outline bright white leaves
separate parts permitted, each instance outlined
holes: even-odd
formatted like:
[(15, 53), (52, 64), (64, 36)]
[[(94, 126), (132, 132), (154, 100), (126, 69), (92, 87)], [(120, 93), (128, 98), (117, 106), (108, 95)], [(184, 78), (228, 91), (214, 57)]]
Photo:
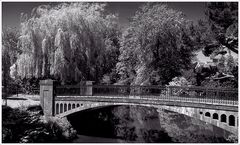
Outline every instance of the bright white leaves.
[(22, 78), (26, 77), (31, 78), (29, 77), (34, 77), (35, 75), (34, 67), (33, 62), (33, 56), (32, 54), (22, 53), (18, 58), (16, 63), (17, 65), (18, 72), (18, 76), (22, 77)]
[[(93, 72), (85, 72), (88, 70), (96, 72), (95, 67), (97, 60), (95, 55), (101, 55), (101, 50), (105, 50), (105, 39), (109, 37), (113, 37), (112, 34), (117, 35), (116, 28), (116, 24), (114, 21), (118, 19), (113, 15), (103, 15), (105, 4), (97, 3), (75, 3), (67, 4), (63, 3), (54, 7), (46, 6), (41, 6), (34, 9), (30, 19), (26, 19), (24, 14), (21, 26), (20, 46), (24, 53), (30, 56), (33, 56), (33, 66), (27, 64), (23, 67), (18, 67), (20, 74), (29, 73), (23, 69), (33, 69), (33, 73), (35, 77), (41, 77), (51, 75), (57, 76), (64, 80), (68, 77), (73, 78), (77, 81), (83, 78), (91, 79), (91, 76), (87, 76), (87, 74), (93, 74)], [(24, 61), (29, 58), (21, 56), (19, 61)], [(26, 74), (22, 76), (29, 76)]]

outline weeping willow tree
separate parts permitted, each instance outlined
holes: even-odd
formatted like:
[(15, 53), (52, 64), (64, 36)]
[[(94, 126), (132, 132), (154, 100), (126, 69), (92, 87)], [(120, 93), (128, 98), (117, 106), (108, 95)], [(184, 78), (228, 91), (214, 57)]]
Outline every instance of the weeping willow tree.
[(113, 55), (118, 54), (119, 48), (118, 40), (120, 33), (119, 28), (116, 22), (118, 18), (117, 16), (110, 14), (105, 14), (104, 10), (106, 5), (102, 3), (72, 3), (68, 4), (65, 3), (52, 7), (48, 5), (43, 5), (33, 9), (30, 19), (24, 14), (21, 15), (21, 28), (18, 46), (22, 51), (17, 60), (18, 75), (23, 78), (35, 77), (36, 78), (53, 76), (64, 82), (86, 80), (92, 80), (98, 82), (104, 74), (109, 73), (115, 66), (118, 58)]

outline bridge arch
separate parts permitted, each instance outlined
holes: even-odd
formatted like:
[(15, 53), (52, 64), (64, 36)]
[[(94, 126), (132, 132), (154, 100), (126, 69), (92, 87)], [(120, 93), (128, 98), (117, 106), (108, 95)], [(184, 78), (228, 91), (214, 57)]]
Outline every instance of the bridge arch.
[[(196, 108), (180, 107), (164, 105), (141, 104), (137, 103), (124, 103), (104, 102), (84, 101), (62, 101), (60, 100), (55, 102), (55, 107), (57, 110), (57, 105), (66, 103), (67, 104), (71, 103), (70, 104), (72, 105), (71, 110), (68, 110), (64, 112), (57, 114), (57, 112), (61, 112), (61, 110), (59, 111), (55, 110), (55, 116), (58, 117), (62, 118), (75, 113), (78, 112), (90, 109), (94, 109), (111, 106), (128, 105), (138, 106), (149, 107), (153, 107), (159, 110), (167, 110), (182, 114), (199, 119), (202, 121), (207, 122), (221, 128), (231, 132), (235, 134), (237, 133), (236, 128), (237, 130), (236, 125), (232, 125), (236, 123), (236, 117), (237, 114), (229, 112), (216, 110)], [(229, 123), (229, 119), (234, 120), (230, 125)]]
[[(137, 106), (148, 107), (152, 107), (158, 109), (160, 108), (158, 107), (145, 104), (140, 104), (124, 103), (116, 103), (112, 104), (106, 103), (102, 102), (104, 103), (91, 103), (93, 104), (85, 103), (86, 104), (82, 103), (72, 103), (72, 105), (71, 110), (63, 110), (63, 112), (56, 110), (55, 111), (56, 115), (54, 116), (61, 117), (59, 118), (64, 117), (70, 115), (74, 113), (90, 109), (95, 109), (111, 106), (120, 106), (124, 105), (127, 106), (125, 105)], [(56, 109), (58, 109), (57, 106), (60, 106), (58, 105), (63, 103), (56, 103)]]

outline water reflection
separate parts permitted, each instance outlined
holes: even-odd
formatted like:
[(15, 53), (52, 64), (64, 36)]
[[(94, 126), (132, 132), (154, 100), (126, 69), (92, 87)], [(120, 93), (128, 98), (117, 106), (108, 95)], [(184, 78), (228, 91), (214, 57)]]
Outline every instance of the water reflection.
[(108, 107), (88, 110), (76, 113), (71, 115), (67, 117), (71, 124), (77, 131), (79, 135), (77, 139), (73, 142), (113, 142), (123, 142), (154, 143), (187, 142), (191, 143), (198, 142), (226, 142), (225, 138), (230, 134), (224, 130), (201, 121), (184, 115), (164, 110), (158, 110), (154, 108), (149, 107), (133, 106), (110, 106)]

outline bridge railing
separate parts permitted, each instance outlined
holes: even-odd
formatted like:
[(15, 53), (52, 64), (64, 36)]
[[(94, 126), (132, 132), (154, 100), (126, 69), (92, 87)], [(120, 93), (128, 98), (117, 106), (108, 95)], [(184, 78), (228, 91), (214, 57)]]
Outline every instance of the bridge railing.
[(163, 87), (149, 86), (120, 86), (115, 85), (111, 86), (103, 86), (97, 85), (99, 86), (93, 86), (93, 95), (99, 96), (103, 95), (104, 96), (157, 96), (162, 93), (164, 89), (167, 89)]
[(170, 86), (166, 87), (160, 86), (137, 86), (115, 85), (92, 85), (78, 86), (80, 85), (70, 86), (67, 85), (63, 86), (57, 86), (54, 93), (58, 96), (103, 96), (120, 97), (127, 98), (130, 96), (137, 96), (144, 99), (148, 98), (161, 99), (166, 99), (180, 101), (189, 101), (215, 103), (223, 103), (230, 104), (237, 103), (238, 99), (238, 89), (226, 89), (212, 88), (194, 87), (190, 87)]
[(61, 86), (56, 86), (56, 88), (54, 90), (54, 94), (58, 96), (67, 96), (65, 95), (74, 96), (83, 96), (87, 94), (85, 94), (86, 90), (86, 86), (72, 85), (63, 85)]
[(183, 87), (175, 86), (171, 86), (169, 87), (171, 96), (178, 96), (189, 97), (204, 98), (209, 97), (213, 99), (218, 98), (218, 99), (233, 100), (237, 100), (238, 98), (238, 90), (236, 89), (226, 89), (212, 88), (194, 87)]
[(84, 96), (88, 95), (87, 91), (90, 87), (91, 88), (92, 96), (129, 96), (129, 95), (133, 96), (137, 96), (150, 95), (152, 96), (161, 94), (166, 88), (165, 87), (153, 86), (132, 86), (114, 85), (98, 85), (80, 86), (74, 85), (76, 86), (63, 85), (65, 86), (57, 86), (55, 89), (55, 94), (61, 96), (71, 95), (72, 96)]
[(232, 104), (236, 105), (238, 101), (238, 90), (236, 89), (226, 89), (212, 88), (194, 87), (185, 87), (171, 86), (170, 89), (170, 96), (173, 96), (178, 99), (179, 97), (188, 101), (189, 100), (195, 100), (199, 102), (218, 103)]

